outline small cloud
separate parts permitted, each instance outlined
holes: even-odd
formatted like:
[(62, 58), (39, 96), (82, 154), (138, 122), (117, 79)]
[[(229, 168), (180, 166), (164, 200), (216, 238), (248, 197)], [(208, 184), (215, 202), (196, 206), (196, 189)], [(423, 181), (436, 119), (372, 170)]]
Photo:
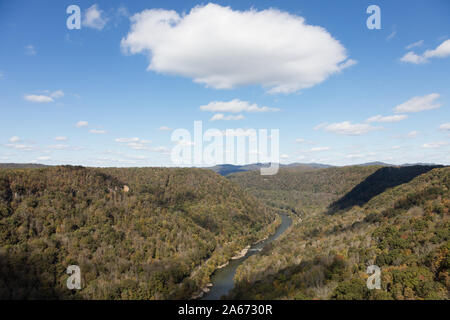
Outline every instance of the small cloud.
[(413, 131), (409, 132), (406, 136), (408, 138), (416, 138), (419, 133), (418, 131)]
[(242, 101), (238, 99), (235, 99), (227, 102), (221, 101), (213, 101), (206, 105), (200, 106), (200, 110), (205, 111), (215, 112), (232, 113), (249, 112), (247, 113), (266, 112), (272, 112), (281, 110), (276, 108), (271, 108), (266, 106), (260, 107), (256, 104), (251, 104), (246, 101)]
[(173, 129), (171, 128), (166, 126), (162, 126), (158, 128), (158, 130), (163, 131), (169, 131)]
[(85, 9), (84, 17), (82, 23), (83, 26), (96, 29), (98, 30), (102, 30), (106, 24), (108, 19), (105, 17), (104, 12), (100, 9), (99, 9), (97, 4), (94, 4), (86, 10)]
[(445, 131), (450, 131), (450, 123), (443, 123), (445, 124), (441, 124), (439, 127), (440, 130)]
[(88, 131), (91, 133), (96, 134), (105, 134), (108, 132), (105, 130), (96, 129), (92, 129)]
[(388, 41), (389, 41), (393, 38), (394, 38), (397, 33), (397, 31), (395, 30), (389, 34), (386, 39)]
[(9, 143), (11, 144), (5, 144), (5, 148), (6, 147), (22, 151), (32, 151), (36, 149), (33, 146), (25, 144)]
[(289, 157), (289, 155), (285, 154), (280, 155), (280, 158), (283, 159), (288, 159)]
[(305, 139), (299, 138), (295, 140), (295, 142), (300, 144), (305, 142)]
[(412, 43), (405, 47), (408, 51), (409, 50), (415, 47), (419, 47), (423, 45), (424, 41), (425, 40), (419, 40), (419, 41)]
[(47, 147), (48, 149), (57, 150), (64, 150), (69, 148), (69, 146), (64, 144), (58, 144), (56, 145), (50, 145)]
[(64, 92), (60, 90), (58, 90), (53, 92), (48, 95), (36, 95), (32, 94), (26, 95), (25, 94), (24, 99), (31, 102), (44, 103), (54, 102), (54, 99), (56, 99), (60, 98), (64, 96)]
[(49, 160), (52, 158), (48, 156), (41, 156), (36, 158), (38, 159), (36, 160), (43, 161)]
[(433, 93), (428, 95), (414, 97), (404, 103), (397, 106), (393, 109), (397, 113), (414, 113), (422, 111), (436, 109), (441, 107), (442, 104), (434, 101), (440, 97), (440, 95), (436, 93)]
[(327, 151), (331, 149), (330, 147), (314, 147), (309, 150), (311, 152), (318, 152)]
[(53, 102), (54, 100), (54, 99), (48, 96), (42, 95), (25, 95), (24, 98), (25, 100), (36, 103), (46, 103)]
[(421, 146), (422, 148), (433, 149), (439, 148), (445, 146), (449, 144), (449, 142), (445, 142), (441, 141), (443, 142), (433, 142), (424, 144)]
[(64, 92), (62, 90), (58, 90), (53, 92), (50, 94), (50, 97), (55, 98), (53, 99), (57, 99), (60, 98), (64, 96)]
[(25, 54), (30, 55), (36, 55), (37, 53), (37, 52), (34, 46), (32, 45), (27, 45), (25, 48)]
[(140, 140), (139, 138), (135, 137), (131, 138), (116, 138), (115, 141), (119, 143), (125, 143), (136, 142)]
[(20, 137), (16, 136), (12, 136), (9, 140), (9, 142), (14, 143), (19, 142), (21, 140)]
[(326, 131), (344, 135), (356, 136), (357, 135), (362, 135), (372, 131), (380, 129), (379, 127), (375, 127), (370, 125), (366, 123), (358, 123), (352, 124), (352, 123), (348, 121), (344, 121), (344, 122), (337, 123), (333, 123), (325, 126), (324, 129)]
[(406, 115), (399, 115), (385, 116), (377, 115), (367, 119), (366, 122), (382, 122), (380, 123), (389, 122), (398, 122), (407, 118), (409, 117)]
[(53, 139), (56, 141), (67, 141), (68, 139), (67, 137), (63, 136), (58, 136)]
[(326, 122), (322, 122), (324, 123), (321, 123), (315, 126), (313, 129), (316, 130), (316, 131), (321, 129), (328, 125), (328, 123)]
[(86, 127), (88, 126), (88, 122), (86, 121), (79, 121), (76, 123), (76, 127), (80, 128), (82, 127)]
[(222, 113), (216, 113), (218, 114), (214, 114), (213, 117), (211, 117), (210, 121), (225, 120), (229, 121), (230, 120), (239, 120), (244, 119), (244, 116), (240, 114), (238, 115), (229, 115), (227, 116)]
[(406, 54), (399, 60), (406, 63), (421, 64), (428, 62), (432, 58), (443, 58), (450, 57), (450, 38), (442, 43), (436, 48), (432, 50), (426, 50), (421, 56), (411, 51)]

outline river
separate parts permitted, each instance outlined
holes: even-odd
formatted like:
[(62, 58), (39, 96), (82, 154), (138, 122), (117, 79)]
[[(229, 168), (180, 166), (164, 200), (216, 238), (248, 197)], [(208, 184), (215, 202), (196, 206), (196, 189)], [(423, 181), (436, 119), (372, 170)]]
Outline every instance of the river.
[(239, 259), (231, 260), (227, 266), (217, 270), (215, 272), (212, 276), (211, 281), (213, 285), (210, 289), (210, 291), (203, 296), (200, 300), (219, 300), (223, 295), (227, 295), (234, 286), (234, 282), (233, 278), (239, 265), (241, 265), (247, 258), (251, 256), (259, 253), (264, 246), (272, 242), (285, 232), (288, 227), (292, 224), (292, 220), (287, 214), (281, 213), (280, 214), (282, 221), (281, 225), (277, 228), (276, 232), (265, 240), (252, 246), (248, 251), (246, 255)]

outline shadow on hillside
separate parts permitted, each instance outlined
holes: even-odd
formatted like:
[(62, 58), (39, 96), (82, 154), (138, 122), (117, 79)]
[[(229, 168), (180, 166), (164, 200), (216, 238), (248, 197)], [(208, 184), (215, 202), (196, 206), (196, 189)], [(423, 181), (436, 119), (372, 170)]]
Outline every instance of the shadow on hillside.
[(57, 285), (58, 280), (53, 271), (39, 267), (39, 265), (44, 265), (42, 261), (32, 261), (24, 255), (20, 255), (14, 257), (8, 254), (0, 253), (0, 300), (44, 300), (67, 299), (71, 299), (72, 294), (71, 290), (61, 288)]
[(328, 209), (328, 214), (333, 214), (341, 210), (344, 210), (356, 205), (361, 206), (368, 202), (372, 198), (382, 193), (387, 189), (409, 182), (414, 178), (431, 170), (443, 166), (429, 166), (415, 165), (417, 166), (395, 167), (384, 167), (379, 169), (338, 200), (331, 204)]

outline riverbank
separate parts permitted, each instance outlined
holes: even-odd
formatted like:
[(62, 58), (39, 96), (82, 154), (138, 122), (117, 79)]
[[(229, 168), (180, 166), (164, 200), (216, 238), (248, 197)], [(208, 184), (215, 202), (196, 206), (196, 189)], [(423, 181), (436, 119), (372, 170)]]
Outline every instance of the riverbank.
[(265, 239), (262, 239), (246, 247), (239, 252), (226, 263), (216, 270), (211, 277), (211, 282), (213, 285), (202, 290), (201, 296), (197, 297), (196, 299), (200, 298), (206, 300), (219, 300), (223, 295), (227, 295), (234, 286), (234, 276), (239, 265), (241, 265), (247, 258), (260, 252), (264, 246), (275, 240), (285, 232), (290, 227), (293, 222), (289, 215), (280, 212), (281, 219), (282, 219), (281, 223), (276, 230), (275, 233)]

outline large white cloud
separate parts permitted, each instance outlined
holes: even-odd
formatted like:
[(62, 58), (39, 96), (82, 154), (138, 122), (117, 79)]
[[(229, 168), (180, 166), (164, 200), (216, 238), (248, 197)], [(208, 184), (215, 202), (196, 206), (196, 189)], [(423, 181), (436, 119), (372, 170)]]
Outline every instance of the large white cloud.
[(397, 113), (414, 113), (422, 111), (435, 109), (439, 108), (443, 105), (435, 100), (441, 96), (437, 93), (433, 93), (423, 96), (418, 96), (414, 97), (403, 103), (395, 107), (394, 110)]
[(272, 93), (289, 93), (313, 86), (356, 62), (347, 57), (346, 49), (323, 28), (306, 24), (304, 18), (274, 9), (240, 11), (214, 4), (194, 7), (188, 14), (180, 16), (177, 12), (159, 9), (153, 10), (145, 10), (131, 17), (132, 26), (128, 34), (121, 42), (121, 46), (127, 53), (134, 54), (142, 53), (148, 55), (150, 62), (147, 70), (193, 78), (195, 82), (202, 83), (210, 87), (221, 89), (232, 88), (243, 85), (262, 85)]

